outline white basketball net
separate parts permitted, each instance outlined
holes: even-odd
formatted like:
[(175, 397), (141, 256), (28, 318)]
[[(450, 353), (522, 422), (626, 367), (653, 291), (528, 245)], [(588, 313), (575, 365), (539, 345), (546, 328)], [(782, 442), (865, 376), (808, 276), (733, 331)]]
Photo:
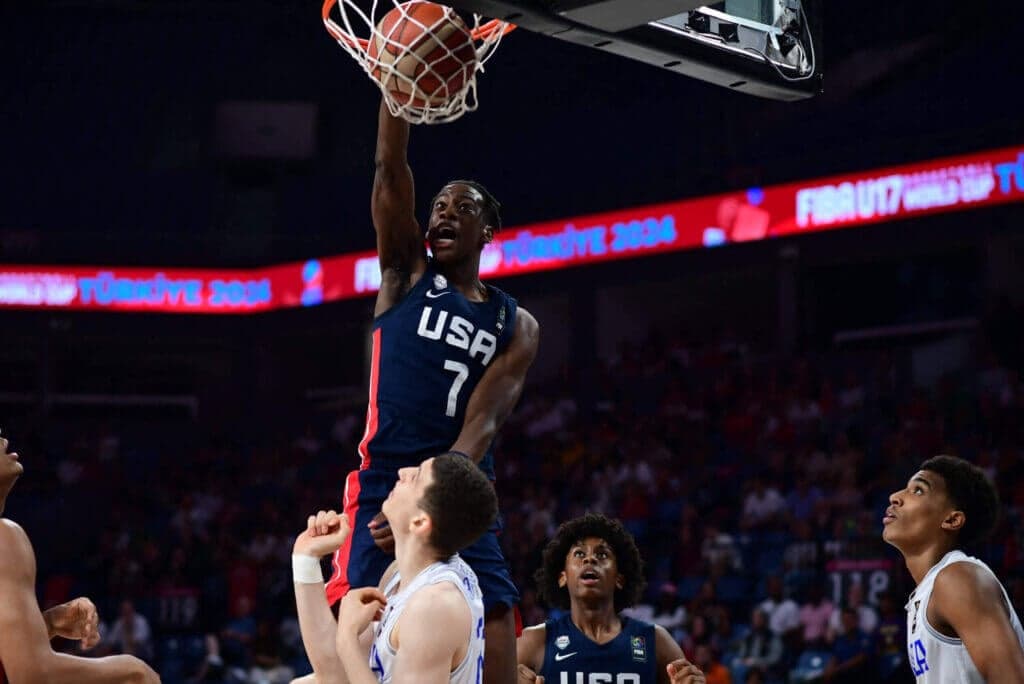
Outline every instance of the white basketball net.
[[(428, 26), (408, 14), (408, 7), (414, 3), (395, 0), (373, 0), (369, 11), (365, 11), (353, 0), (325, 0), (322, 11), (323, 21), (328, 32), (352, 56), (381, 91), (391, 113), (414, 124), (450, 122), (477, 108), (476, 75), (496, 49), (505, 33), (513, 29), (514, 25), (498, 20), (487, 20), (474, 13), (472, 26), (467, 25), (452, 8), (442, 6), (445, 15)], [(418, 27), (427, 35), (426, 40), (437, 38), (430, 55), (422, 56), (423, 50), (411, 50), (377, 28), (384, 15), (397, 8), (402, 14), (402, 18)], [(466, 60), (465, 49), (457, 55), (445, 43), (438, 31), (451, 34), (450, 22), (466, 27), (471, 37), (475, 60)], [(443, 63), (449, 72), (454, 60), (463, 65), (460, 72), (446, 79), (437, 69)], [(401, 62), (408, 69), (409, 59), (416, 60), (415, 76), (411, 76), (395, 67)], [(335, 4), (342, 23), (336, 22), (329, 16)], [(425, 82), (434, 88), (421, 87)], [(422, 45), (425, 41), (417, 39), (416, 43)], [(365, 7), (369, 2), (365, 0), (360, 3)], [(359, 36), (368, 35), (368, 40)]]

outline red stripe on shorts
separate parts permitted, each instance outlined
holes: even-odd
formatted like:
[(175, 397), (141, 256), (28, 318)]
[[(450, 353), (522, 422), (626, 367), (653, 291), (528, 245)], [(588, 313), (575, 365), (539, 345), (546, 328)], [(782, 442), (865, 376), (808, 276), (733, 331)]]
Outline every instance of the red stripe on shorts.
[(333, 573), (325, 586), (328, 604), (332, 605), (343, 597), (350, 588), (347, 572), (351, 549), (353, 535), (357, 533), (355, 529), (360, 490), (359, 471), (353, 471), (347, 476), (343, 498), (343, 511), (348, 517), (349, 523), (353, 529), (341, 547), (335, 553), (332, 561)]
[[(381, 331), (378, 327), (372, 334), (372, 349), (370, 377), (369, 397), (366, 424), (364, 435), (358, 447), (359, 454), (361, 458), (360, 469), (366, 469), (370, 466), (371, 458), (369, 451), (369, 444), (378, 431), (378, 393), (380, 362)], [(355, 524), (354, 518), (350, 518), (350, 523)]]

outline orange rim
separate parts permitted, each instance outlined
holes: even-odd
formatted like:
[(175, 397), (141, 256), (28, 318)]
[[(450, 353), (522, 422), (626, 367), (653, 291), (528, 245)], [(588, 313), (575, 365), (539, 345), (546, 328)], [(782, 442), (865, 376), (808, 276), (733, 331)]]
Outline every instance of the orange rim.
[[(368, 40), (346, 33), (344, 29), (330, 18), (330, 12), (338, 0), (325, 0), (322, 9), (322, 19), (326, 29), (331, 36), (340, 42), (344, 42), (352, 46), (357, 46), (364, 50), (368, 48)], [(494, 38), (496, 33), (504, 35), (515, 29), (516, 25), (493, 19), (480, 26), (471, 33), (473, 40), (486, 40)]]

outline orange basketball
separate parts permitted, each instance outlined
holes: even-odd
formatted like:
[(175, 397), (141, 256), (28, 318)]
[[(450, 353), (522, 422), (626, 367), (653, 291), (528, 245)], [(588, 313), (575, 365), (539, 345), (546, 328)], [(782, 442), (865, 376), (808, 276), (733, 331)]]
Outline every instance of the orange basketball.
[(461, 91), (476, 69), (476, 49), (469, 29), (461, 18), (451, 9), (429, 2), (413, 0), (401, 4), (383, 17), (367, 47), (371, 75), (386, 88), (392, 98), (401, 104), (411, 104), (418, 107), (443, 105)]

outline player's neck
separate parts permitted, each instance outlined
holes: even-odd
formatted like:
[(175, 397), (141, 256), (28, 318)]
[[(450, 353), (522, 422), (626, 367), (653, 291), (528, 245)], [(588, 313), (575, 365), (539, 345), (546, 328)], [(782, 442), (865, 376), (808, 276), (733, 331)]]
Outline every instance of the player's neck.
[(593, 641), (600, 644), (607, 643), (621, 632), (621, 620), (614, 608), (614, 603), (610, 601), (604, 601), (594, 604), (585, 604), (579, 601), (574, 601), (571, 605), (571, 618), (575, 626), (586, 636)]
[(920, 584), (931, 568), (938, 564), (945, 555), (954, 548), (945, 543), (939, 543), (926, 546), (903, 554), (908, 569), (916, 584)]
[(486, 290), (479, 279), (479, 256), (454, 264), (438, 264), (438, 269), (445, 277), (453, 287), (471, 301), (483, 301), (486, 297)]
[(422, 571), (437, 561), (437, 552), (419, 543), (416, 539), (410, 537), (401, 540), (395, 539), (395, 553), (398, 571), (400, 578), (400, 588), (404, 588), (410, 582)]

